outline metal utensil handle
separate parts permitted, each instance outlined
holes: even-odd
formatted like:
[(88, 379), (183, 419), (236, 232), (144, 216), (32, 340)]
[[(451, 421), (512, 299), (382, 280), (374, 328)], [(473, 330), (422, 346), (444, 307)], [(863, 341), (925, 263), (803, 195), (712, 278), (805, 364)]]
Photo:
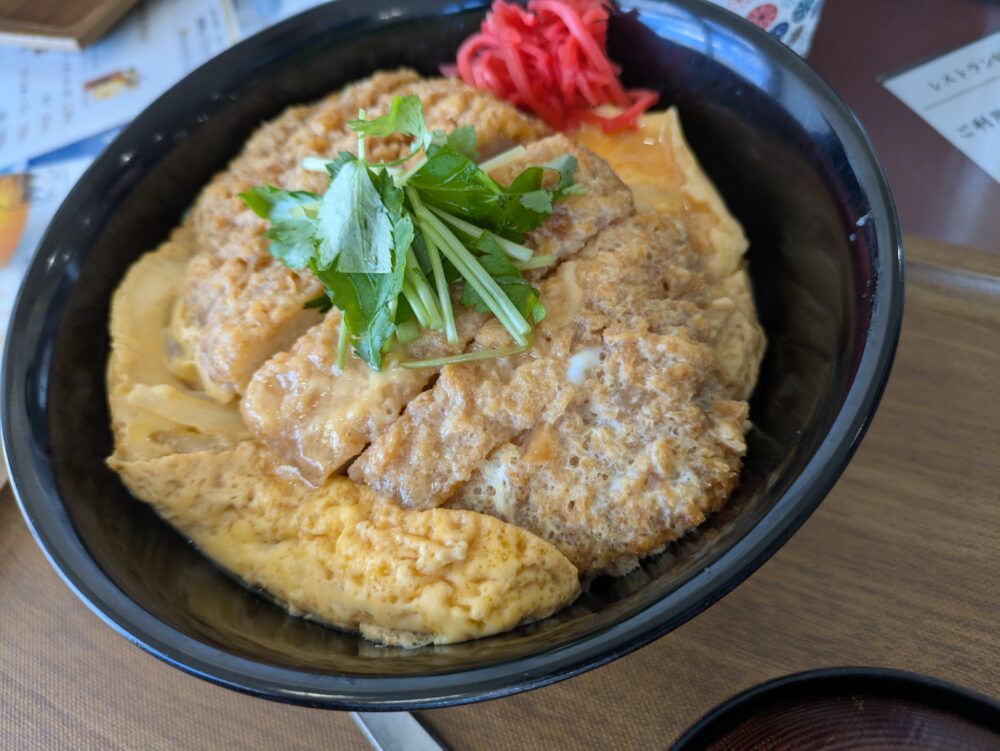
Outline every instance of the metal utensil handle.
[(448, 749), (435, 739), (425, 727), (409, 712), (351, 712), (352, 717), (375, 751), (448, 751)]

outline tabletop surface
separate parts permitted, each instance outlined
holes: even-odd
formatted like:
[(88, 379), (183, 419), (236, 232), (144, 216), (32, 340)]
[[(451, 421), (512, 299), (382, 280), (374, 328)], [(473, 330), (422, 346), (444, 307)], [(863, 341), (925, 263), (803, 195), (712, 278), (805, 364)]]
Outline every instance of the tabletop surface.
[[(606, 667), (531, 693), (477, 705), (418, 713), (452, 749), (495, 751), (543, 749), (661, 749), (702, 714), (735, 693), (770, 678), (807, 669), (841, 665), (869, 665), (908, 669), (950, 680), (987, 695), (1000, 697), (1000, 461), (1000, 255), (909, 237), (907, 310), (895, 367), (879, 412), (855, 459), (818, 511), (777, 555), (730, 595), (678, 630)], [(275, 704), (209, 685), (132, 648), (79, 602), (48, 565), (22, 522), (8, 489), (0, 495), (0, 749), (367, 749), (348, 715)]]

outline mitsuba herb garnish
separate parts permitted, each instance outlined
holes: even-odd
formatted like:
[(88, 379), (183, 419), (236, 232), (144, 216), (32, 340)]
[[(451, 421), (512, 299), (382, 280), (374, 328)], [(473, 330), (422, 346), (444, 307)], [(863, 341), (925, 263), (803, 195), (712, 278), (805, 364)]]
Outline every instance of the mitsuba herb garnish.
[[(573, 179), (577, 161), (570, 155), (523, 170), (506, 188), (490, 178), (486, 170), (523, 155), (524, 148), (518, 148), (477, 165), (476, 134), (470, 125), (448, 132), (428, 130), (418, 96), (395, 97), (387, 114), (367, 121), (362, 110), (350, 126), (358, 135), (358, 155), (343, 152), (332, 161), (311, 157), (302, 166), (328, 173), (331, 181), (323, 194), (261, 186), (240, 194), (243, 201), (270, 225), (266, 232), (271, 254), (293, 270), (308, 269), (322, 282), (326, 295), (306, 305), (326, 310), (335, 306), (342, 312), (337, 365), (343, 370), (348, 346), (373, 369), (380, 370), (394, 339), (407, 344), (426, 330), (444, 331), (450, 344), (458, 341), (452, 305), (451, 285), (461, 285), (460, 303), (481, 312), (493, 313), (514, 340), (510, 347), (400, 364), (406, 367), (428, 367), (508, 355), (526, 350), (533, 340), (533, 327), (546, 315), (536, 289), (524, 279), (523, 270), (551, 265), (553, 258), (536, 254), (523, 244), (523, 237), (549, 219), (556, 201), (583, 190)], [(365, 138), (399, 134), (413, 138), (410, 154), (392, 162), (371, 162), (366, 159)], [(559, 174), (554, 189), (542, 187), (546, 170)]]

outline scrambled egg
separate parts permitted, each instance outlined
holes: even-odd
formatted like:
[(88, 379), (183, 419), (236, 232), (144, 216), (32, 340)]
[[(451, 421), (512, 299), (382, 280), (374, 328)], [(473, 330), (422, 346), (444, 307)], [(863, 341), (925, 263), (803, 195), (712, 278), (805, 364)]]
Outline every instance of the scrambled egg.
[(111, 315), (113, 353), (108, 365), (108, 385), (117, 449), (109, 461), (135, 496), (147, 501), (213, 559), (252, 585), (263, 587), (291, 610), (384, 642), (406, 646), (460, 641), (496, 633), (547, 616), (575, 598), (579, 591), (578, 572), (553, 546), (517, 527), (475, 512), (440, 509), (412, 513), (341, 476), (315, 487), (280, 471), (265, 447), (250, 439), (235, 403), (219, 404), (171, 374), (171, 342), (165, 335), (173, 302), (192, 252), (182, 235), (134, 263), (114, 296)]

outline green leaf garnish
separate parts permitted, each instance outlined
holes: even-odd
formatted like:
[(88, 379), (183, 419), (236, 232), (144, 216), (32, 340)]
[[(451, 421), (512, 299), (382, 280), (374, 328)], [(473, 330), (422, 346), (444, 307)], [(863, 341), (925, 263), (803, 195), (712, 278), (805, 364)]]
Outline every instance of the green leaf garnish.
[[(451, 343), (458, 343), (452, 304), (452, 286), (461, 283), (461, 304), (496, 316), (512, 336), (513, 347), (400, 364), (410, 367), (467, 362), (525, 351), (534, 340), (533, 328), (546, 314), (535, 288), (524, 278), (521, 271), (553, 264), (553, 257), (537, 256), (519, 240), (551, 216), (554, 202), (582, 191), (572, 180), (577, 161), (570, 155), (523, 170), (506, 188), (491, 178), (478, 163), (475, 128), (465, 125), (449, 133), (428, 131), (418, 96), (395, 97), (387, 114), (368, 121), (362, 112), (349, 126), (359, 135), (358, 156), (343, 151), (330, 162), (309, 156), (307, 168), (328, 172), (331, 182), (322, 195), (263, 186), (238, 194), (255, 213), (271, 223), (266, 232), (272, 255), (295, 270), (309, 269), (323, 284), (325, 294), (305, 304), (326, 313), (333, 305), (342, 313), (337, 364), (343, 369), (348, 346), (375, 370), (381, 369), (394, 340), (406, 345), (428, 328), (443, 330)], [(412, 136), (411, 153), (394, 162), (374, 164), (365, 159), (365, 137)], [(524, 156), (521, 148), (490, 161), (494, 166)], [(555, 188), (543, 188), (546, 170), (559, 175)], [(395, 167), (409, 161), (409, 168)]]
[(393, 248), (392, 271), (388, 273), (350, 273), (329, 269), (321, 269), (314, 265), (313, 271), (323, 284), (333, 304), (341, 311), (348, 331), (354, 335), (354, 351), (375, 370), (381, 369), (383, 348), (387, 345), (394, 331), (395, 324), (393, 304), (402, 289), (405, 264), (406, 248)]
[(301, 270), (307, 266), (315, 251), (316, 243), (316, 216), (321, 203), (321, 197), (305, 191), (287, 191), (271, 186), (261, 186), (239, 194), (240, 198), (259, 216), (271, 221), (271, 226), (264, 234), (271, 241), (269, 249), (272, 255), (293, 269)]
[(270, 186), (263, 186), (253, 188), (237, 195), (260, 217), (274, 222), (278, 222), (302, 218), (308, 216), (315, 218), (315, 213), (318, 208), (320, 196), (306, 191), (289, 191)]
[[(491, 238), (487, 238), (479, 244), (486, 252), (478, 259), (483, 267), (496, 281), (500, 287), (524, 318), (538, 324), (544, 317), (546, 312), (539, 299), (537, 290), (524, 279), (521, 272), (501, 250), (498, 244)], [(489, 312), (489, 309), (474, 288), (467, 284), (462, 288), (461, 303), (480, 312)]]
[(536, 190), (524, 194), (519, 197), (520, 204), (531, 211), (541, 214), (550, 214), (552, 211), (552, 193), (542, 190)]
[(306, 302), (303, 307), (306, 309), (317, 309), (320, 313), (325, 313), (332, 309), (333, 304), (326, 292)]
[(347, 164), (357, 160), (356, 156), (347, 151), (343, 151), (333, 160), (325, 163), (325, 169), (332, 179), (337, 177), (341, 168)]
[(387, 273), (392, 270), (393, 222), (385, 202), (373, 183), (372, 176), (364, 163), (356, 159), (342, 165), (324, 196), (318, 215), (317, 235), (319, 242), (319, 252), (315, 267), (325, 271), (339, 258), (338, 271), (350, 273)]
[(574, 183), (574, 174), (578, 166), (576, 158), (569, 154), (564, 154), (543, 165), (543, 169), (554, 170), (560, 175), (559, 180), (554, 192), (556, 196), (560, 198), (569, 195), (578, 195), (584, 192), (584, 186)]
[(417, 95), (396, 96), (391, 102), (389, 113), (371, 120), (359, 119), (351, 121), (349, 125), (357, 134), (365, 136), (386, 137), (398, 133), (414, 136), (413, 153), (430, 146), (433, 136), (427, 129), (423, 114), (421, 101)]
[[(416, 188), (427, 205), (444, 211), (502, 235), (517, 238), (538, 228), (552, 214), (553, 202), (580, 191), (571, 182), (571, 173), (576, 167), (576, 159), (569, 154), (546, 165), (529, 167), (520, 173), (507, 188), (503, 188), (470, 159), (446, 144), (432, 151), (423, 165), (409, 178), (407, 185)], [(542, 189), (545, 170), (555, 170), (560, 176), (557, 187), (553, 190)]]
[(479, 160), (479, 154), (477, 150), (477, 139), (474, 127), (470, 125), (466, 125), (457, 128), (447, 135), (445, 143), (449, 147), (458, 153), (473, 161)]

